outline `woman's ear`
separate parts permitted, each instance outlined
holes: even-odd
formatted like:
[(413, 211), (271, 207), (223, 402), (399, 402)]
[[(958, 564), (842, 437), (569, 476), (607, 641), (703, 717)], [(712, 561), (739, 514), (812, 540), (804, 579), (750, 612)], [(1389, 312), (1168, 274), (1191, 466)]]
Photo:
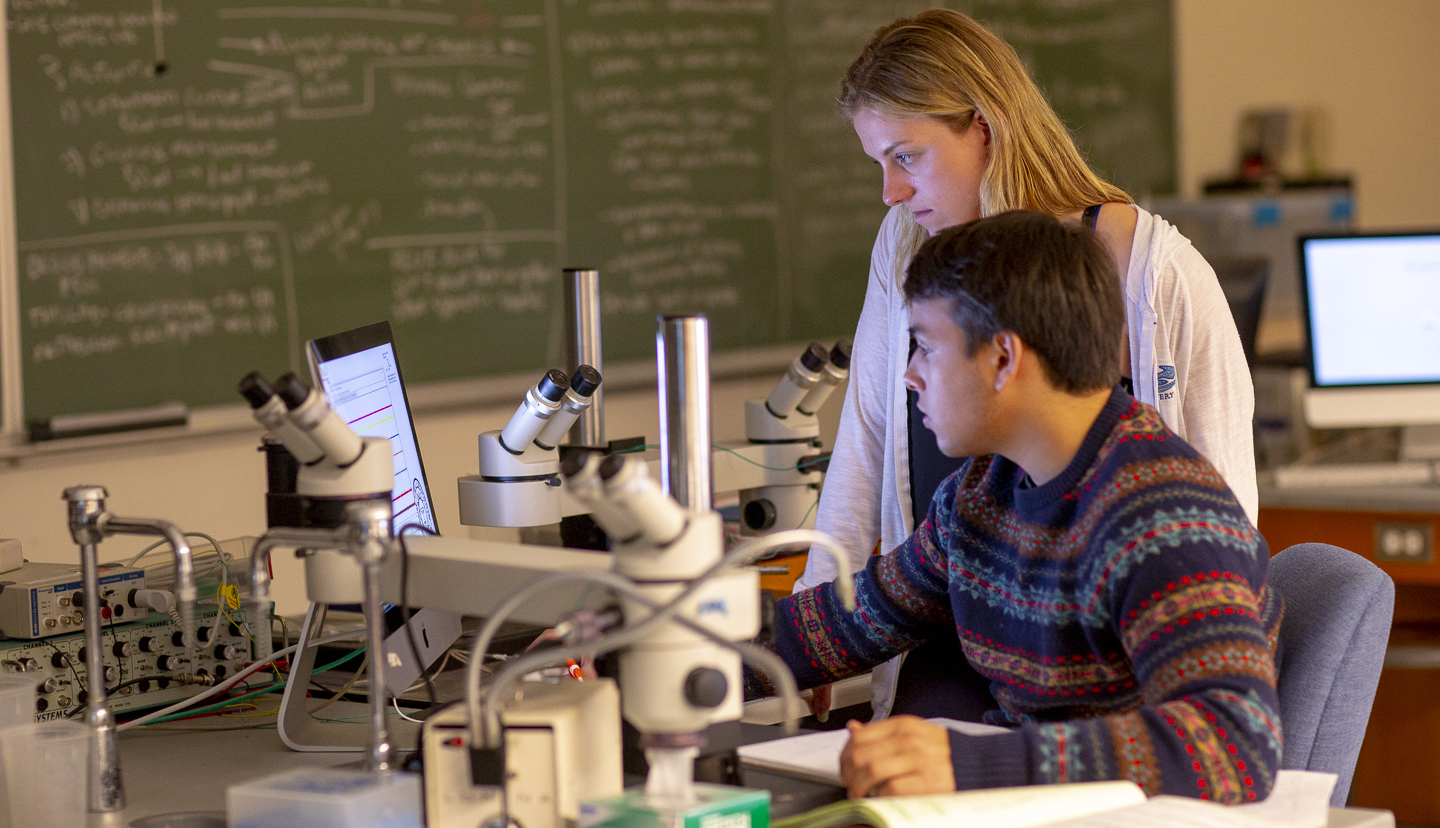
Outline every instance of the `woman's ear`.
[(991, 144), (992, 136), (990, 126), (984, 116), (977, 110), (974, 116), (974, 123), (978, 124), (983, 131), (985, 142), (987, 149)]

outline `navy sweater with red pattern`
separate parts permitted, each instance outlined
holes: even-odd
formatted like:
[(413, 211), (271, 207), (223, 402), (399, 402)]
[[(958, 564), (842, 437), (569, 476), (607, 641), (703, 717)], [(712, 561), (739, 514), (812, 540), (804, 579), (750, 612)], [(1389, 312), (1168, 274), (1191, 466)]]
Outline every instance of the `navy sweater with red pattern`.
[[(1116, 388), (1067, 469), (1043, 486), (1033, 486), (1016, 464), (997, 456), (973, 458), (941, 486), (921, 527), (891, 554), (873, 557), (855, 580), (859, 609), (846, 613), (829, 584), (784, 599), (777, 604), (775, 648), (804, 688), (859, 674), (935, 635), (958, 635), (968, 661), (987, 679), (999, 707), (986, 720), (1016, 729), (1002, 736), (949, 735), (957, 789), (1112, 779), (1132, 779), (1146, 791), (1233, 802), (1266, 798), (1273, 783), (1283, 746), (1276, 691), (1276, 634), (1283, 609), (1266, 588), (1268, 548), (1212, 465), (1162, 424), (1157, 411)], [(752, 693), (766, 689), (747, 671)]]

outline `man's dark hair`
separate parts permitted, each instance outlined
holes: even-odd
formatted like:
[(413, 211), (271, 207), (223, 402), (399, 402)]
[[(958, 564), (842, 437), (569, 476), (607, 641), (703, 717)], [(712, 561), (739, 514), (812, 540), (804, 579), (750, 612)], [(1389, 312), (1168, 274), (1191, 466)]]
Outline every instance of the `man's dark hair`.
[(910, 262), (904, 286), (905, 301), (950, 299), (952, 319), (965, 335), (969, 356), (1000, 331), (1012, 331), (1039, 356), (1048, 381), (1063, 392), (1078, 393), (1113, 387), (1120, 379), (1119, 353), (1125, 315), (1122, 292), (1112, 257), (1088, 228), (1066, 224), (1042, 213), (1017, 210), (983, 218), (943, 231), (925, 242)]

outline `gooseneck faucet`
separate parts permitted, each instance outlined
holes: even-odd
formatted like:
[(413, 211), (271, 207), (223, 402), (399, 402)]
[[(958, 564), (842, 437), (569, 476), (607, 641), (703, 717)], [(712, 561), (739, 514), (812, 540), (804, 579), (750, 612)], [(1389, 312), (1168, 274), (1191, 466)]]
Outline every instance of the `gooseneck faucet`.
[(120, 811), (126, 806), (120, 768), (115, 717), (108, 704), (103, 663), (98, 545), (104, 538), (120, 534), (163, 537), (172, 546), (175, 562), (175, 582), (183, 635), (190, 663), (194, 663), (196, 636), (195, 607), (197, 592), (191, 552), (183, 533), (173, 524), (164, 520), (116, 517), (105, 509), (106, 490), (103, 486), (84, 485), (67, 488), (63, 493), (68, 505), (68, 526), (73, 539), (80, 549), (83, 586), (83, 617), (86, 652), (87, 688), (86, 724), (92, 730), (88, 766), (88, 809), (98, 813)]
[[(392, 747), (388, 738), (383, 646), (385, 633), (381, 592), (381, 565), (395, 542), (392, 527), (392, 509), (388, 496), (383, 500), (359, 500), (346, 504), (346, 523), (334, 528), (303, 528), (273, 527), (257, 541), (250, 558), (250, 592), (246, 610), (250, 626), (258, 631), (268, 630), (268, 615), (270, 607), (269, 561), (272, 550), (278, 548), (297, 548), (305, 555), (333, 549), (354, 557), (361, 567), (363, 580), (362, 604), (366, 623), (366, 641), (369, 654), (371, 727), (368, 764), (371, 770), (383, 774), (392, 770)], [(256, 634), (256, 659), (268, 657), (271, 645), (269, 634)]]

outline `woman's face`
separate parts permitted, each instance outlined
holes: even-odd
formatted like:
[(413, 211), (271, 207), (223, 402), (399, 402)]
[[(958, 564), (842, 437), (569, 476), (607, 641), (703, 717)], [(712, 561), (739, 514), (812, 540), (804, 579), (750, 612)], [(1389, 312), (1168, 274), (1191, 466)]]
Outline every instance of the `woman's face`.
[(958, 133), (936, 118), (897, 119), (863, 109), (852, 121), (866, 154), (881, 166), (883, 173), (882, 199), (886, 205), (906, 204), (916, 221), (933, 236), (945, 229), (980, 217), (980, 183), (989, 151), (990, 136), (988, 125), (978, 113), (968, 128)]

